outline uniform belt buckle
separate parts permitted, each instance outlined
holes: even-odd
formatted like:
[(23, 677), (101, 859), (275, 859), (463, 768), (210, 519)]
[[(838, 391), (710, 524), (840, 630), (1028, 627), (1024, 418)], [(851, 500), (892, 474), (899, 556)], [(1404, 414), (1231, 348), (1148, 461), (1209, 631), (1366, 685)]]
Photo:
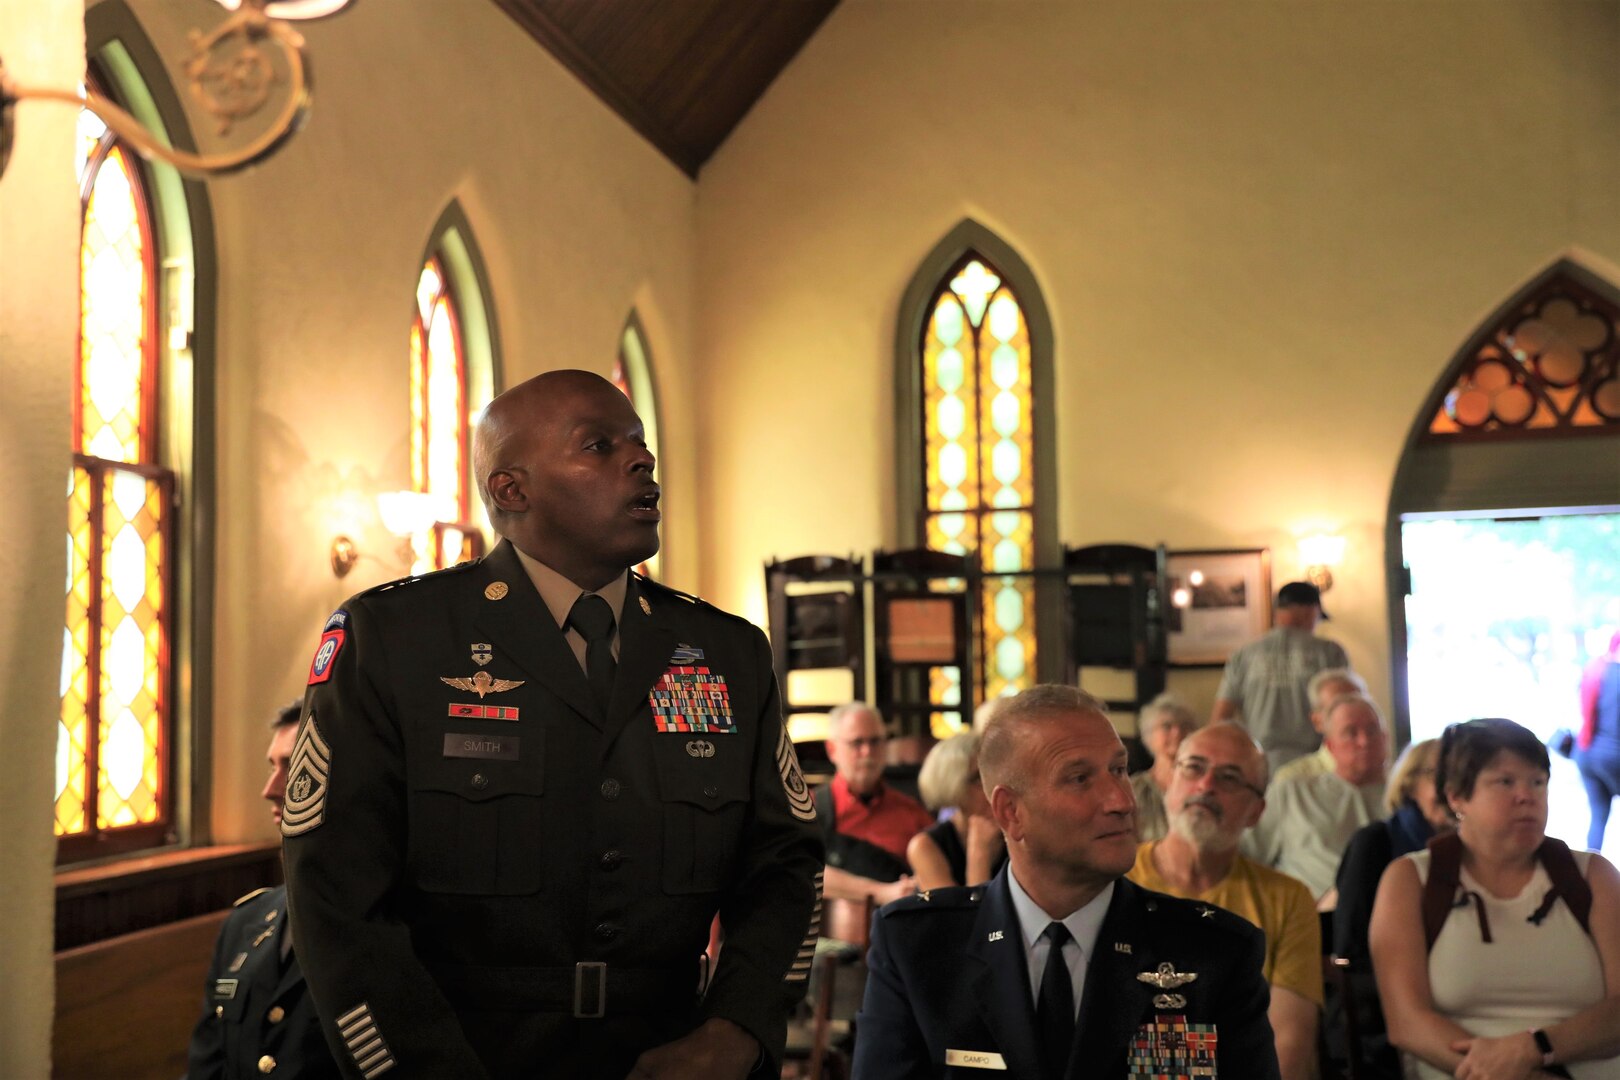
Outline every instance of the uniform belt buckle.
[(577, 962), (575, 968), (573, 1014), (574, 1018), (601, 1018), (605, 1017), (607, 963), (603, 962)]

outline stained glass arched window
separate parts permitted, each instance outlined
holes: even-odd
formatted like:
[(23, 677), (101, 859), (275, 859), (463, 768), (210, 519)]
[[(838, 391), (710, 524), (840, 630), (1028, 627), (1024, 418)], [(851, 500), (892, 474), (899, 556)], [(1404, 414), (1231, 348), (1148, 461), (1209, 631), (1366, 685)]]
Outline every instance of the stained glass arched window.
[[(632, 312), (622, 332), (611, 378), (630, 401), (642, 420), (647, 446), (656, 459), (659, 455), (658, 426), (658, 404), (649, 351), (637, 315)], [(659, 576), (663, 550), (661, 546), (660, 552), (636, 568), (639, 573), (656, 580)]]
[(1481, 331), (1460, 358), (1441, 400), (1432, 407), (1424, 442), (1479, 439), (1494, 440), (1620, 432), (1620, 307), (1581, 280), (1575, 271), (1558, 267), (1508, 307), (1495, 322)]
[(438, 525), (412, 538), (413, 574), (449, 566), (484, 553), (487, 525), (470, 470), (471, 427), (493, 396), (495, 383), (495, 345), (486, 301), (482, 264), (460, 207), (452, 202), (438, 224), (416, 282), (414, 315), (410, 331), (411, 489), (436, 497)]
[(1044, 415), (1051, 405), (1040, 398), (1050, 381), (1050, 326), (1032, 274), (1011, 249), (982, 226), (964, 221), (925, 261), (904, 302), (902, 394), (911, 417), (902, 419), (901, 490), (916, 493), (901, 499), (910, 521), (901, 526), (926, 548), (972, 557), (980, 573), (972, 603), (977, 634), (972, 677), (964, 687), (961, 673), (943, 669), (931, 674), (932, 698), (955, 715), (969, 702), (1013, 693), (1040, 680), (1039, 632), (1044, 606), (1035, 570), (1056, 550), (1043, 494), (1051, 485), (1050, 449), (1042, 445)]
[(174, 472), (159, 459), (158, 252), (149, 182), (131, 151), (91, 114), (83, 111), (78, 128), (82, 217), (80, 253), (81, 315), (73, 400), (73, 463), (68, 492), (66, 611), (56, 772), (55, 831), (62, 838), (81, 841), (124, 841), (103, 850), (157, 841), (170, 819), (171, 686)]

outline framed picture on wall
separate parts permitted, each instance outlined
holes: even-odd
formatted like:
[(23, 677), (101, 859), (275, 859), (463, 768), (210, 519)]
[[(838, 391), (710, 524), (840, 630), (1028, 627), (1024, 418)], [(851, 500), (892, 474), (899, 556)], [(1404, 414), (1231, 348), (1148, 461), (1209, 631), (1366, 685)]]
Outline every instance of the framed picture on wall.
[(1237, 648), (1260, 637), (1270, 628), (1272, 610), (1269, 549), (1223, 549), (1167, 552), (1168, 600), (1166, 611), (1168, 662), (1171, 667), (1194, 668), (1222, 666)]

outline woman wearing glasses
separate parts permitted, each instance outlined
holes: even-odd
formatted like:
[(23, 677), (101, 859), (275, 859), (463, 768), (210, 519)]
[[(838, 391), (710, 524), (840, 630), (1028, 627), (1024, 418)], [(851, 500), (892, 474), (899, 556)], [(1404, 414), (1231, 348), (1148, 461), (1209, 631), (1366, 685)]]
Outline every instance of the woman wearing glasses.
[[(1582, 1080), (1620, 1079), (1620, 874), (1598, 854), (1570, 851), (1545, 835), (1549, 765), (1546, 748), (1532, 732), (1508, 720), (1486, 718), (1452, 726), (1442, 735), (1436, 783), (1458, 821), (1457, 833), (1392, 862), (1379, 885), (1370, 930), (1371, 954), (1392, 1042), (1409, 1056), (1421, 1080), (1515, 1080), (1561, 1076)], [(1425, 885), (1432, 877), (1438, 884), (1426, 905)]]

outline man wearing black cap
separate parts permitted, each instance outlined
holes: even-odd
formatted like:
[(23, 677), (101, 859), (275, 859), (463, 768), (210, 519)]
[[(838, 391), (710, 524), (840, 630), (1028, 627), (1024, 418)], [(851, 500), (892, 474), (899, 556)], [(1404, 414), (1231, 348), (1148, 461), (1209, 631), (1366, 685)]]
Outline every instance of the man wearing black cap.
[(1212, 716), (1213, 721), (1239, 719), (1263, 746), (1272, 772), (1290, 761), (1316, 751), (1321, 737), (1311, 722), (1312, 705), (1306, 688), (1312, 676), (1325, 668), (1349, 668), (1347, 655), (1337, 643), (1315, 637), (1314, 630), (1319, 620), (1329, 618), (1322, 608), (1320, 588), (1308, 582), (1299, 581), (1286, 584), (1277, 593), (1273, 629), (1260, 639), (1235, 651), (1226, 665)]

